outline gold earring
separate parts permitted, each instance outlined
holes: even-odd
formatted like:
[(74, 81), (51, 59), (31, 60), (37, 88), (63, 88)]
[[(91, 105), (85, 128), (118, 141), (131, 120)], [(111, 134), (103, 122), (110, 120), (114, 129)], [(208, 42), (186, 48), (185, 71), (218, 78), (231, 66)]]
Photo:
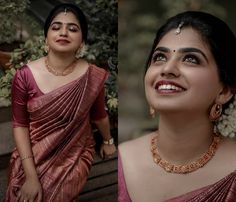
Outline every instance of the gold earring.
[(210, 111), (209, 119), (213, 122), (217, 121), (220, 117), (222, 113), (222, 104), (219, 104), (215, 103), (212, 107)]
[(48, 53), (50, 49), (48, 44), (47, 43), (47, 39), (45, 42), (44, 49), (45, 53)]
[(85, 44), (83, 43), (82, 43), (78, 50), (76, 52), (75, 57), (78, 59), (84, 57), (87, 52), (87, 48)]
[(155, 118), (156, 114), (156, 112), (154, 108), (150, 106), (149, 111), (151, 118)]

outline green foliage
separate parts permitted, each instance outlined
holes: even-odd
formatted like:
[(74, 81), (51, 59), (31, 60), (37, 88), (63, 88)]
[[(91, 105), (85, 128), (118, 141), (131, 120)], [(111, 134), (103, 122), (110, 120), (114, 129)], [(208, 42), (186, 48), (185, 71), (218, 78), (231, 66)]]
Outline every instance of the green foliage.
[[(0, 23), (1, 31), (2, 29), (0, 36), (0, 43), (1, 43), (5, 42), (10, 43), (17, 39), (17, 31), (21, 29), (22, 23), (21, 25), (21, 21), (24, 15), (24, 12), (27, 7), (29, 3), (29, 0), (0, 0), (0, 19), (1, 19)], [(19, 37), (21, 34), (22, 33), (19, 33)]]
[(117, 122), (118, 112), (118, 91), (117, 82), (118, 67), (117, 69), (118, 61), (117, 57), (118, 53), (118, 7), (117, 0), (95, 0), (96, 3), (89, 1), (79, 0), (75, 0), (76, 4), (82, 9), (86, 16), (88, 23), (89, 28), (88, 39), (88, 52), (86, 58), (91, 61), (102, 67), (107, 67), (110, 73), (108, 80), (106, 84), (106, 96), (108, 111), (114, 122)]

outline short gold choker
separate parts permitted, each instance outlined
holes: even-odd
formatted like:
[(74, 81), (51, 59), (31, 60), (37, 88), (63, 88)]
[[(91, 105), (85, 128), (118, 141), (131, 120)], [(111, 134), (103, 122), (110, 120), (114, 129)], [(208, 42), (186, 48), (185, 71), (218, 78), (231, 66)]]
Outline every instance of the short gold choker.
[(48, 71), (54, 75), (57, 76), (65, 76), (73, 72), (74, 69), (77, 63), (77, 59), (76, 59), (69, 65), (63, 70), (65, 71), (60, 72), (55, 69), (57, 68), (52, 67), (54, 66), (49, 65), (48, 59), (49, 58), (45, 57), (45, 65)]
[(151, 141), (151, 150), (154, 162), (162, 168), (167, 172), (171, 173), (184, 174), (189, 173), (195, 171), (200, 168), (207, 164), (212, 158), (214, 156), (217, 149), (222, 139), (219, 135), (215, 134), (212, 142), (207, 151), (199, 158), (195, 161), (184, 165), (175, 165), (163, 159), (162, 158), (159, 153), (158, 150), (157, 145), (158, 139), (158, 135), (154, 136)]

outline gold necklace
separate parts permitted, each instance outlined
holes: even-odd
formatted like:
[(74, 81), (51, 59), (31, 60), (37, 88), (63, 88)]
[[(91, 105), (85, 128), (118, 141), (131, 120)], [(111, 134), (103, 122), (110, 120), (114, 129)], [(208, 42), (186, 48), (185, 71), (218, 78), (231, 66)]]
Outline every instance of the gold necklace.
[(154, 162), (162, 168), (167, 172), (172, 173), (184, 174), (192, 172), (202, 167), (208, 162), (210, 161), (215, 154), (216, 151), (222, 139), (219, 135), (215, 134), (212, 142), (207, 151), (199, 158), (195, 161), (184, 165), (175, 165), (163, 159), (160, 155), (157, 148), (158, 135), (154, 136), (151, 141), (151, 150)]
[(65, 71), (60, 72), (55, 69), (57, 68), (55, 68), (50, 65), (49, 66), (48, 57), (45, 57), (45, 65), (48, 71), (56, 76), (65, 76), (71, 73), (71, 71), (72, 73), (77, 63), (77, 59), (76, 59), (69, 65), (63, 70)]

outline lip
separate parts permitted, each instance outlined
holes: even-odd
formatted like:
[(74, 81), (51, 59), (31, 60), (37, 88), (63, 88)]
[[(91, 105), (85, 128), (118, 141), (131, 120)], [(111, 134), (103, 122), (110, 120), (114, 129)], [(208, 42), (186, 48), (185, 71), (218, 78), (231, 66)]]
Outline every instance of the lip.
[(66, 39), (59, 39), (55, 41), (58, 43), (64, 43), (65, 44), (70, 43), (70, 41)]
[[(187, 90), (185, 89), (187, 88), (185, 88), (178, 83), (172, 81), (164, 80), (160, 80), (162, 81), (158, 81), (155, 85), (155, 88), (158, 93), (161, 94), (167, 94), (180, 93)], [(166, 88), (168, 84), (169, 85), (173, 88), (170, 89)]]

